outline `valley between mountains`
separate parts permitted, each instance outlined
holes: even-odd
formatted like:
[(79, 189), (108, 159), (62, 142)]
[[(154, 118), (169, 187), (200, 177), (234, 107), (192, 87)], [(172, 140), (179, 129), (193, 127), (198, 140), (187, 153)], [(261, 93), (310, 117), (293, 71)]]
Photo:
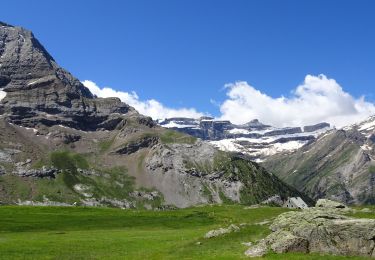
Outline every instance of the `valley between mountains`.
[(117, 98), (101, 98), (96, 96), (68, 71), (61, 67), (29, 30), (0, 22), (0, 259), (240, 259), (249, 257), (275, 259), (364, 259), (375, 256), (375, 116), (365, 121), (338, 129), (325, 122), (313, 125), (280, 128), (265, 124), (255, 119), (241, 126), (209, 117), (152, 119)]

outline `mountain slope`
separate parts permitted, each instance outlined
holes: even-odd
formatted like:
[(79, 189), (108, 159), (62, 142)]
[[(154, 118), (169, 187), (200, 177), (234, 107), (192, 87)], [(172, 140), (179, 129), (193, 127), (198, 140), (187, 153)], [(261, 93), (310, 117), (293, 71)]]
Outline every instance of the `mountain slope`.
[(117, 98), (97, 98), (74, 77), (56, 64), (52, 57), (35, 38), (32, 33), (22, 28), (0, 23), (0, 88), (7, 94), (0, 102), (0, 197), (1, 203), (38, 204), (62, 205), (76, 203), (86, 205), (109, 205), (127, 208), (132, 207), (156, 208), (171, 205), (182, 207), (203, 203), (239, 202), (247, 204), (258, 203), (278, 193), (282, 198), (293, 195), (304, 196), (258, 165), (241, 156), (221, 152), (211, 145), (196, 138), (157, 126), (151, 118), (141, 115), (133, 108), (123, 103)]
[(271, 157), (263, 164), (267, 169), (276, 174), (282, 179), (299, 190), (306, 193), (315, 199), (322, 198), (329, 198), (339, 200), (346, 203), (359, 204), (375, 204), (375, 128), (375, 117), (371, 117), (362, 123), (352, 125), (339, 130), (332, 130), (320, 137), (315, 141), (288, 155), (276, 155)]

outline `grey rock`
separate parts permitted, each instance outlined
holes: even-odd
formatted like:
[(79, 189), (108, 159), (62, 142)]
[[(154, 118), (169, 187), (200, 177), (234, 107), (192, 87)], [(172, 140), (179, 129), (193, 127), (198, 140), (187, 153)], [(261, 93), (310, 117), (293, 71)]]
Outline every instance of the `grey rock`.
[(326, 199), (319, 199), (316, 204), (315, 206), (317, 207), (326, 208), (346, 208), (346, 206), (342, 203)]
[(273, 232), (252, 249), (248, 252), (256, 251), (260, 248), (268, 248), (263, 251), (263, 256), (270, 249), (278, 253), (295, 252), (312, 252), (328, 254), (353, 256), (351, 255), (374, 257), (375, 241), (375, 219), (355, 219), (341, 214), (342, 210), (335, 208), (311, 208), (301, 211), (294, 211), (281, 214), (275, 220), (270, 227)]
[(0, 176), (5, 174), (6, 173), (5, 169), (1, 164), (0, 166)]
[(159, 142), (159, 137), (153, 136), (151, 137), (145, 137), (132, 141), (121, 147), (117, 149), (116, 149), (115, 153), (120, 154), (126, 154), (128, 155), (134, 153), (143, 148), (147, 148), (151, 147)]
[(284, 202), (283, 201), (280, 195), (276, 195), (272, 196), (261, 202), (260, 204), (271, 205), (275, 205), (282, 206)]
[(160, 192), (154, 191), (150, 192), (140, 191), (136, 191), (129, 193), (129, 197), (130, 196), (134, 198), (138, 198), (152, 201), (156, 199), (161, 197), (159, 193)]
[(0, 162), (4, 162), (6, 163), (13, 162), (13, 161), (12, 157), (17, 154), (22, 152), (20, 150), (9, 148), (3, 148), (5, 149), (0, 149)]
[(306, 132), (311, 132), (321, 129), (325, 128), (330, 127), (330, 124), (324, 122), (322, 123), (321, 123), (313, 125), (305, 126), (303, 128), (305, 133)]
[(234, 232), (238, 232), (240, 229), (239, 227), (233, 224), (232, 224), (226, 228), (221, 228), (214, 230), (212, 230), (206, 233), (204, 237), (207, 239), (215, 237), (222, 236), (222, 235)]
[(250, 257), (261, 257), (265, 255), (269, 250), (266, 244), (264, 243), (258, 243), (258, 244), (251, 247), (245, 252), (245, 256)]
[(56, 176), (59, 172), (59, 170), (55, 168), (50, 168), (43, 166), (42, 169), (26, 169), (22, 168), (17, 170), (15, 173), (20, 176), (23, 177), (27, 177), (46, 178), (55, 178)]

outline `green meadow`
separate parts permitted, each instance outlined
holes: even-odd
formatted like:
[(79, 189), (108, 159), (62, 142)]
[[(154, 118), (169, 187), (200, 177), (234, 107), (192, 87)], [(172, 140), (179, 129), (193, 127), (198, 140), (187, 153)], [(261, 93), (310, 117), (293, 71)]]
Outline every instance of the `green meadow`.
[[(273, 207), (249, 208), (239, 205), (216, 205), (166, 211), (126, 210), (111, 208), (79, 207), (39, 207), (17, 206), (0, 206), (0, 259), (245, 259), (244, 253), (247, 248), (242, 242), (255, 242), (270, 233), (267, 222), (288, 209)], [(264, 259), (350, 259), (345, 257), (295, 254), (276, 255), (271, 253)], [(204, 238), (205, 233), (213, 229), (230, 225), (234, 224), (243, 226), (240, 231), (209, 239)], [(349, 258), (353, 259), (365, 259), (363, 258)]]

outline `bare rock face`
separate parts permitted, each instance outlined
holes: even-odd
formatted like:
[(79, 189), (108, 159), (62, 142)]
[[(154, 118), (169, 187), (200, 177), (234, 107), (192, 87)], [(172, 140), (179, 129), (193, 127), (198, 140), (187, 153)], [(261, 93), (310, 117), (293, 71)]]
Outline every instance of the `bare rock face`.
[(8, 121), (24, 126), (33, 127), (38, 124), (49, 126), (59, 124), (83, 130), (93, 130), (102, 129), (113, 130), (122, 120), (119, 114), (138, 114), (133, 108), (123, 103), (117, 98), (95, 98), (87, 88), (77, 79), (68, 72), (59, 66), (34, 36), (31, 32), (20, 27), (14, 27), (1, 22), (0, 27), (0, 88), (6, 93), (6, 97), (1, 101), (0, 112), (8, 116)]
[(354, 255), (361, 256), (375, 257), (375, 219), (358, 219), (349, 217), (342, 214), (342, 210), (331, 208), (311, 208), (301, 211), (295, 211), (284, 213), (278, 216), (270, 227), (273, 232), (267, 237), (251, 248), (245, 253), (248, 256), (257, 256), (266, 254), (268, 250), (272, 250), (277, 253), (296, 252), (301, 252), (306, 253), (313, 252), (338, 255), (346, 255), (350, 256)]

